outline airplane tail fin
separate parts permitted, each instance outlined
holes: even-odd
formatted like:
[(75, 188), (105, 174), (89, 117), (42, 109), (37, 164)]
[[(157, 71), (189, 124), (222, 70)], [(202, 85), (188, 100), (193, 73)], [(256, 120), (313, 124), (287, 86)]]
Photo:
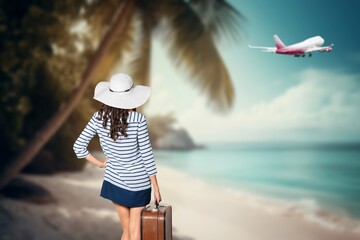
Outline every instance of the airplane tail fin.
[(279, 49), (286, 47), (286, 45), (281, 41), (279, 37), (275, 34), (274, 37), (275, 45), (276, 43), (276, 48)]

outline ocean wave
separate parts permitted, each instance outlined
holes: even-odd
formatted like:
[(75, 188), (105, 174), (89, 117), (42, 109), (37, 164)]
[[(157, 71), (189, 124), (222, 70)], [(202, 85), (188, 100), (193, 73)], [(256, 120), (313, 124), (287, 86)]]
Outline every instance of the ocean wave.
[(299, 199), (298, 201), (286, 201), (258, 195), (254, 193), (243, 192), (239, 190), (227, 188), (225, 191), (234, 195), (238, 199), (252, 207), (262, 209), (271, 214), (280, 215), (293, 218), (300, 218), (311, 223), (313, 223), (334, 231), (348, 232), (360, 234), (360, 219), (356, 219), (345, 214), (341, 214), (324, 208), (320, 206), (319, 202), (314, 199), (308, 198)]

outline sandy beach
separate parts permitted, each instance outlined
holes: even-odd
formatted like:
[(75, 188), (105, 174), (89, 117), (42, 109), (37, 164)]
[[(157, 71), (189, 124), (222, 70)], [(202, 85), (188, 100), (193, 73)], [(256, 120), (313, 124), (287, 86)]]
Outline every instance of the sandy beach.
[[(175, 240), (201, 240), (226, 239), (273, 240), (289, 239), (294, 240), (351, 240), (360, 239), (360, 222), (346, 217), (323, 212), (305, 212), (303, 207), (257, 196), (247, 193), (210, 185), (199, 179), (178, 170), (158, 164), (158, 179), (163, 199), (162, 204), (171, 204), (173, 208), (173, 231)], [(74, 173), (62, 173), (51, 176), (27, 175), (23, 174), (22, 177), (43, 186), (51, 192), (58, 201), (47, 204), (37, 204), (0, 197), (0, 239), (41, 239), (88, 239), (92, 240), (105, 239), (120, 239), (121, 231), (118, 218), (112, 204), (99, 196), (100, 189), (104, 170), (88, 164), (82, 172)]]

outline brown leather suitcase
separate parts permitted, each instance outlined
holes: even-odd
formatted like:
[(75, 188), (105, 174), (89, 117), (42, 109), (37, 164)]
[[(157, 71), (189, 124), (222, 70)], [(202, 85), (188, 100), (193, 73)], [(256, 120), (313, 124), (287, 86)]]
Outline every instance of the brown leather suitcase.
[(160, 205), (156, 206), (152, 205), (148, 205), (142, 210), (141, 215), (141, 240), (172, 240), (172, 210), (171, 206), (164, 206)]

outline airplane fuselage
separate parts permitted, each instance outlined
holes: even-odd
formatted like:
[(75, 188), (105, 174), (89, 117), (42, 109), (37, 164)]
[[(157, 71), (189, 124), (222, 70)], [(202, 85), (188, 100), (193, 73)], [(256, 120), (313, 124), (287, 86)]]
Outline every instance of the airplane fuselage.
[(319, 36), (314, 36), (316, 37), (309, 38), (301, 42), (291, 45), (278, 49), (277, 48), (275, 52), (278, 54), (297, 55), (304, 54), (306, 50), (310, 47), (320, 47), (324, 44), (324, 40), (323, 38)]
[(334, 45), (335, 44), (332, 44), (328, 46), (321, 46), (324, 44), (324, 40), (321, 36), (317, 36), (309, 38), (301, 42), (286, 46), (276, 34), (274, 34), (273, 38), (274, 36), (275, 47), (271, 47), (257, 46), (247, 45), (251, 48), (255, 48), (260, 49), (265, 52), (269, 52), (279, 54), (288, 55), (292, 55), (296, 57), (305, 57), (306, 53), (310, 57), (311, 57), (313, 52), (331, 52)]

